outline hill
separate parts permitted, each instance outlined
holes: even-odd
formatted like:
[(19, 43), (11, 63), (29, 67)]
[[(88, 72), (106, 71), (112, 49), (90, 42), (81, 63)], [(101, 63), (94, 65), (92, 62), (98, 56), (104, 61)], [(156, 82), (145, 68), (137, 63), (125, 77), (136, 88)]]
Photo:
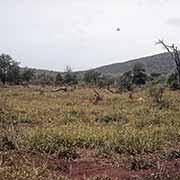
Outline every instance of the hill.
[[(146, 69), (147, 73), (157, 73), (166, 74), (170, 73), (174, 71), (175, 67), (174, 61), (173, 61), (168, 53), (163, 53), (155, 55), (152, 56), (144, 57), (137, 59), (131, 60), (124, 62), (120, 63), (116, 63), (108, 65), (98, 67), (93, 69), (94, 70), (101, 73), (111, 75), (116, 75), (121, 74), (130, 70), (133, 68), (134, 64), (139, 63), (143, 63)], [(35, 71), (36, 75), (38, 75), (43, 73), (47, 75), (54, 76), (54, 77), (56, 76), (58, 72), (54, 71), (37, 69), (32, 69)], [(82, 76), (86, 71), (78, 71), (76, 72), (75, 72), (78, 76)], [(92, 70), (91, 68), (90, 70)]]
[(159, 73), (166, 74), (172, 72), (175, 68), (175, 66), (174, 61), (173, 61), (168, 53), (162, 53), (156, 55), (145, 57), (121, 63), (117, 63), (104, 66), (99, 67), (94, 69), (96, 71), (100, 72), (104, 74), (110, 74), (115, 75), (123, 73), (128, 71), (131, 70), (135, 63), (143, 63), (146, 69), (147, 73)]

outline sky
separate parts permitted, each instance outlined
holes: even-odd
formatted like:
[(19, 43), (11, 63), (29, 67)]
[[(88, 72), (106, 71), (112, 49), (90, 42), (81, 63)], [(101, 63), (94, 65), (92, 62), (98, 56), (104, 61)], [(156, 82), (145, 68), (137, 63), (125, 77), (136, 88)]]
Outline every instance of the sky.
[[(125, 61), (158, 53), (166, 51), (162, 47), (154, 44), (158, 39), (162, 39), (167, 43), (171, 44), (174, 43), (180, 47), (180, 13), (179, 9), (180, 5), (180, 0), (0, 0), (0, 53), (8, 54), (17, 61), (21, 62), (21, 66), (26, 66), (36, 68), (63, 71), (68, 64), (74, 71), (79, 70), (84, 70), (104, 65)], [(120, 31), (115, 30), (120, 27)]]

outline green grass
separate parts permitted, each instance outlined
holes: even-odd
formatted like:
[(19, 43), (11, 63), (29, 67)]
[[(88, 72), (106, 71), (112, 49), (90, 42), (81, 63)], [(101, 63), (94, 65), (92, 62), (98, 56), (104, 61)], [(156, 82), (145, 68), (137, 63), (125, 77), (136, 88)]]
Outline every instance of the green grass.
[[(153, 103), (148, 90), (138, 91), (135, 95), (135, 102), (128, 99), (128, 94), (110, 94), (104, 90), (100, 90), (104, 100), (97, 105), (82, 103), (86, 100), (90, 100), (94, 97), (91, 89), (79, 89), (72, 92), (68, 92), (46, 93), (42, 95), (32, 90), (6, 89), (0, 89), (0, 95), (1, 99), (0, 106), (0, 128), (5, 129), (10, 128), (12, 124), (14, 128), (12, 137), (11, 132), (0, 135), (2, 137), (7, 136), (10, 142), (12, 140), (18, 149), (25, 150), (31, 150), (39, 152), (54, 153), (58, 152), (65, 158), (71, 159), (76, 158), (76, 150), (80, 148), (93, 149), (97, 151), (97, 155), (108, 154), (108, 155), (119, 154), (124, 154), (137, 155), (145, 153), (155, 153), (165, 151), (170, 148), (178, 149), (180, 140), (180, 94), (177, 92), (173, 92), (166, 90), (163, 98), (168, 105), (161, 108), (155, 103)], [(140, 102), (136, 100), (140, 97), (143, 97), (144, 101)], [(0, 138), (1, 145), (2, 143), (2, 138)]]

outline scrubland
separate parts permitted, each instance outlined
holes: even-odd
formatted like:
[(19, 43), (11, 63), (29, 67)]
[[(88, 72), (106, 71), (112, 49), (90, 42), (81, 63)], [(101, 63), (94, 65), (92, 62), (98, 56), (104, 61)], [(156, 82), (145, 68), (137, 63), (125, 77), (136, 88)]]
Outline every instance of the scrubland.
[(133, 95), (133, 99), (130, 99), (128, 93), (111, 93), (104, 89), (98, 91), (104, 99), (96, 105), (90, 103), (94, 97), (93, 92), (91, 88), (81, 88), (68, 92), (48, 92), (42, 94), (32, 88), (10, 88), (0, 88), (0, 179), (4, 180), (15, 179), (19, 180), (60, 179), (180, 179), (180, 139), (180, 92), (166, 89), (160, 102), (156, 102), (150, 94), (148, 88), (141, 89), (137, 89)]

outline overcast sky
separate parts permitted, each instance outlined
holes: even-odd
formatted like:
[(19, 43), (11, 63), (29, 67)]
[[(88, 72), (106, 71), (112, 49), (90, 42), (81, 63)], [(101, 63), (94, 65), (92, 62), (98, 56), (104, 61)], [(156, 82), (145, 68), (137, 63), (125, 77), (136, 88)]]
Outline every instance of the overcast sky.
[[(165, 51), (159, 46), (155, 46), (155, 42), (160, 38), (169, 43), (175, 43), (180, 47), (180, 0), (0, 0), (0, 53), (6, 53), (10, 55), (16, 60), (21, 62), (21, 66), (27, 66), (37, 68), (63, 71), (66, 65), (71, 66), (73, 70), (81, 70), (117, 62), (121, 62), (143, 56), (154, 54)], [(121, 31), (115, 31), (119, 27)]]

